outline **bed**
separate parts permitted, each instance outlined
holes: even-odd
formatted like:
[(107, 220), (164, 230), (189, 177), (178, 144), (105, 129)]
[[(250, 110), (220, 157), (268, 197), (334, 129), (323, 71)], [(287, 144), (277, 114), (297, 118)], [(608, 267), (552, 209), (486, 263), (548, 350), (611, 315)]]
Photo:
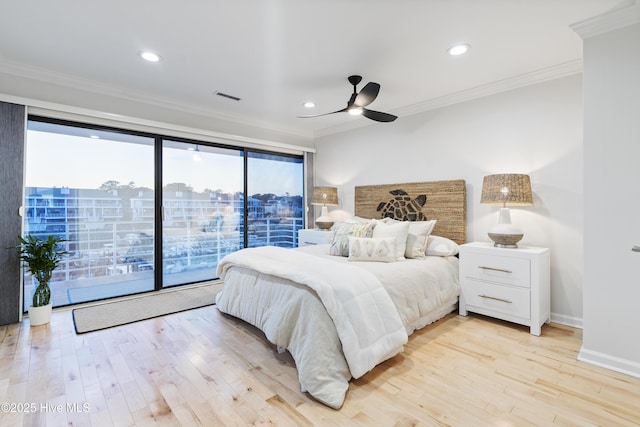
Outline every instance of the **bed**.
[(459, 293), (457, 243), (464, 243), (466, 208), (465, 184), (463, 180), (355, 187), (355, 218), (335, 225), (331, 244), (287, 249), (275, 247), (248, 248), (228, 255), (218, 264), (218, 273), (224, 282), (223, 290), (217, 295), (216, 306), (222, 312), (240, 319), (262, 330), (268, 340), (280, 349), (289, 351), (295, 361), (301, 390), (327, 406), (338, 409), (343, 405), (351, 378), (359, 378), (379, 364), (401, 352), (411, 333), (437, 320), (456, 309)]

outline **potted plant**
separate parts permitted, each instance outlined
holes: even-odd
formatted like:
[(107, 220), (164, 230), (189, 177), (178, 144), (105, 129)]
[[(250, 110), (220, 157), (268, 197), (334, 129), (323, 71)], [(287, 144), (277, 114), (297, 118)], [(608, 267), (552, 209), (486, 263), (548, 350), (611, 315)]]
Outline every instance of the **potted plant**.
[(20, 244), (16, 247), (18, 251), (21, 261), (31, 275), (37, 280), (38, 284), (33, 295), (32, 304), (29, 309), (29, 317), (31, 326), (35, 326), (45, 324), (50, 321), (52, 306), (50, 299), (51, 294), (49, 284), (53, 272), (67, 253), (60, 244), (65, 241), (63, 239), (49, 235), (46, 240), (29, 234), (27, 238), (19, 237)]

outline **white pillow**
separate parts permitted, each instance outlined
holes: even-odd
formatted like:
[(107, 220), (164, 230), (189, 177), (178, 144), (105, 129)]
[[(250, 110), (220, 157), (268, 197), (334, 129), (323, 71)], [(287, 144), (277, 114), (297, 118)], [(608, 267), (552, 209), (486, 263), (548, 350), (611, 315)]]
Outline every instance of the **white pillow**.
[(409, 222), (409, 231), (406, 244), (405, 257), (415, 259), (424, 259), (426, 256), (428, 238), (432, 231), (436, 223), (436, 220), (431, 220), (429, 221), (415, 221)]
[(426, 254), (428, 256), (452, 256), (458, 254), (459, 250), (459, 247), (457, 243), (449, 239), (444, 237), (431, 235), (428, 239)]
[(388, 262), (392, 262), (396, 261), (395, 246), (395, 237), (379, 238), (367, 238), (353, 237), (349, 236), (349, 253), (348, 260), (353, 261), (367, 261)]
[[(428, 238), (436, 224), (437, 220), (431, 220), (427, 221), (408, 221), (409, 225), (409, 229), (407, 237), (405, 252), (404, 257), (411, 259), (423, 259), (426, 257), (426, 253)], [(391, 218), (386, 218), (381, 220), (387, 224), (392, 224), (402, 222)]]
[(349, 256), (349, 243), (348, 238), (349, 236), (360, 237), (372, 237), (372, 231), (374, 227), (374, 223), (372, 221), (362, 222), (345, 221), (336, 223), (333, 227), (333, 233), (329, 251), (330, 255), (341, 256)]
[(388, 224), (380, 220), (374, 220), (375, 225), (373, 231), (372, 237), (375, 238), (394, 237), (396, 241), (395, 250), (396, 259), (400, 260), (405, 259), (405, 255), (406, 243), (409, 230), (409, 222), (400, 222)]

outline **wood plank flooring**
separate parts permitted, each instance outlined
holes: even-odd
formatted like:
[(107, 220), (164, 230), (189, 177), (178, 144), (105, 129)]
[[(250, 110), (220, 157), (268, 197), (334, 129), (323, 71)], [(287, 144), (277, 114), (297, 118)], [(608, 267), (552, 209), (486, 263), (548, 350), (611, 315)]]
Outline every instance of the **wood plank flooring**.
[(83, 335), (75, 335), (70, 311), (55, 312), (51, 324), (33, 328), (26, 322), (0, 327), (0, 426), (444, 426), (640, 426), (640, 380), (575, 360), (581, 344), (581, 331), (558, 325), (544, 325), (541, 338), (529, 335), (528, 328), (476, 315), (462, 317), (452, 314), (414, 334), (403, 352), (352, 383), (344, 406), (336, 412), (300, 392), (295, 367), (288, 353), (279, 354), (254, 327), (219, 313), (215, 307), (207, 307)]

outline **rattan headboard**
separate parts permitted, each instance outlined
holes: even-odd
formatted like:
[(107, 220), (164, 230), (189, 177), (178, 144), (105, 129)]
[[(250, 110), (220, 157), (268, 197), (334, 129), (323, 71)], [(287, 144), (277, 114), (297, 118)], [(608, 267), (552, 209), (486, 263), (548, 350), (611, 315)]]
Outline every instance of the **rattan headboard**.
[(403, 220), (427, 220), (436, 219), (437, 222), (432, 234), (446, 237), (460, 244), (465, 243), (466, 237), (466, 186), (464, 180), (449, 180), (443, 181), (365, 186), (355, 186), (355, 215), (364, 218), (377, 218), (390, 217)]

